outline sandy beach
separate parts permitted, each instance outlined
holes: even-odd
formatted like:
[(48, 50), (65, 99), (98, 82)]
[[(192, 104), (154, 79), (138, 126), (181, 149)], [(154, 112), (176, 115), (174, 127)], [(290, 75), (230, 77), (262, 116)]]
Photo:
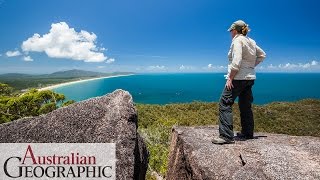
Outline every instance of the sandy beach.
[(40, 91), (45, 90), (50, 90), (60, 87), (69, 85), (79, 83), (90, 81), (101, 79), (112, 78), (119, 77), (128, 76), (135, 75), (133, 74), (129, 74), (125, 75), (117, 75), (113, 76), (99, 77), (87, 79), (80, 80), (74, 81), (63, 83), (58, 84), (49, 86), (47, 87), (37, 89)]

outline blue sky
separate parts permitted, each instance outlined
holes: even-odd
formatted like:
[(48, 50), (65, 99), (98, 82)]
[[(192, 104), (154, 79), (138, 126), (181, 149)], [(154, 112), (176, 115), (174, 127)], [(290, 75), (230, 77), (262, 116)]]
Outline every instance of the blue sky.
[(320, 27), (319, 19), (320, 15), (320, 1), (314, 0), (306, 0), (278, 1), (274, 0), (262, 1), (255, 1), (251, 0), (243, 1), (185, 0), (181, 1), (163, 0), (142, 0), (138, 1), (122, 0), (57, 0), (53, 1), (43, 0), (0, 0), (0, 74), (12, 72), (29, 73), (51, 73), (57, 71), (73, 69), (79, 69), (104, 72), (125, 71), (142, 73), (151, 72), (225, 72), (228, 61), (227, 54), (231, 41), (230, 35), (227, 29), (234, 20), (242, 19), (248, 23), (251, 29), (249, 36), (255, 40), (267, 53), (267, 58), (256, 70), (264, 72), (320, 72), (320, 38), (318, 34)]

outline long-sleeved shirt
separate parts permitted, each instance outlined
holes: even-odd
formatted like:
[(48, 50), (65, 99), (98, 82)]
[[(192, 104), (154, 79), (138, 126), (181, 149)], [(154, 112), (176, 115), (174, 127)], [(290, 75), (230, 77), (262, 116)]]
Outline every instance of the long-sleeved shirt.
[(237, 34), (232, 40), (232, 41), (228, 55), (229, 60), (228, 71), (228, 77), (231, 70), (231, 69), (238, 70), (238, 71), (234, 78), (236, 80), (251, 80), (256, 79), (256, 75), (255, 71), (256, 61), (262, 62), (265, 58), (266, 57), (266, 53), (258, 46), (254, 40), (248, 37), (241, 34)]

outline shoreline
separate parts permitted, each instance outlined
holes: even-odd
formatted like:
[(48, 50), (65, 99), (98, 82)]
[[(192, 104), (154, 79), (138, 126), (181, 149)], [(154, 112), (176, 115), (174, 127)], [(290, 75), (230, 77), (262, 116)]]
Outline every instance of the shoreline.
[(73, 81), (62, 83), (57, 84), (48, 86), (46, 87), (36, 89), (39, 91), (46, 90), (50, 90), (61, 87), (70, 85), (84, 82), (96, 80), (101, 79), (113, 78), (118, 77), (131, 76), (136, 74), (128, 74), (126, 75), (116, 75), (112, 76), (98, 77), (86, 79)]

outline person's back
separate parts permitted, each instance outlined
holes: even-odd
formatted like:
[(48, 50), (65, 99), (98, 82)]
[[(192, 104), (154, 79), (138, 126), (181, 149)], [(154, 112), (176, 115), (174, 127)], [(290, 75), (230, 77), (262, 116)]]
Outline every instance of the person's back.
[(233, 38), (232, 42), (229, 53), (228, 52), (229, 64), (229, 68), (231, 68), (231, 66), (235, 66), (240, 71), (235, 75), (234, 79), (237, 80), (252, 80), (256, 79), (256, 74), (254, 69), (256, 65), (256, 61), (262, 60), (260, 61), (262, 61), (265, 56), (265, 52), (258, 46), (254, 40), (248, 37), (241, 34), (238, 34)]

